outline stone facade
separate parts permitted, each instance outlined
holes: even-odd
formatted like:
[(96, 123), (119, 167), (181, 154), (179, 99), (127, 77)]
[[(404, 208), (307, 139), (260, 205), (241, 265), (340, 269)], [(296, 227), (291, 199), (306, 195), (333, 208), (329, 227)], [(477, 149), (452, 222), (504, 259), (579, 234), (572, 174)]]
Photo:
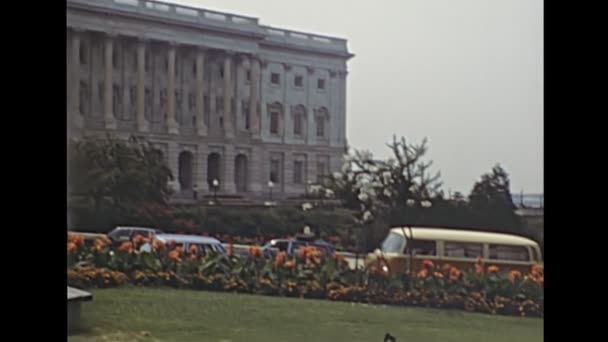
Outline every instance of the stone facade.
[(177, 179), (178, 196), (185, 198), (214, 191), (213, 180), (218, 179), (218, 193), (239, 194), (249, 198), (262, 197), (269, 193), (269, 181), (273, 182), (272, 192), (277, 198), (303, 193), (308, 183), (340, 168), (342, 156), (346, 149), (346, 90), (347, 62), (353, 55), (349, 53), (344, 39), (321, 36), (263, 26), (254, 18), (152, 1), (136, 0), (67, 0), (67, 71), (68, 134), (72, 137), (110, 132), (118, 136), (136, 135), (145, 137), (162, 152)]

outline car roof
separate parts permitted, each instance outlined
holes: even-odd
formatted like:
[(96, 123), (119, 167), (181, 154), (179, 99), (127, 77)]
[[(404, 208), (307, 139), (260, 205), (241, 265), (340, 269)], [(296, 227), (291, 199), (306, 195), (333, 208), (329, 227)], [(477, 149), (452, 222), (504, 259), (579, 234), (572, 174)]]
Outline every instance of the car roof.
[[(536, 242), (530, 239), (515, 235), (502, 233), (497, 233), (469, 230), (430, 228), (420, 228), (412, 227), (411, 230), (414, 239), (451, 241), (481, 243), (518, 245), (523, 246), (537, 246)], [(410, 238), (410, 228), (404, 227), (392, 228), (389, 232)]]
[(281, 238), (277, 239), (273, 239), (269, 241), (269, 244), (281, 242), (294, 242), (309, 243), (317, 245), (323, 245), (330, 246), (332, 245), (322, 240), (310, 241), (305, 241), (296, 239), (292, 239)]
[(204, 244), (222, 244), (219, 240), (211, 237), (201, 236), (188, 235), (174, 234), (156, 234), (156, 238), (164, 242), (173, 241), (177, 243), (183, 243)]
[(130, 229), (147, 230), (156, 231), (160, 231), (160, 230), (156, 228), (146, 227), (128, 226), (119, 226), (114, 229)]

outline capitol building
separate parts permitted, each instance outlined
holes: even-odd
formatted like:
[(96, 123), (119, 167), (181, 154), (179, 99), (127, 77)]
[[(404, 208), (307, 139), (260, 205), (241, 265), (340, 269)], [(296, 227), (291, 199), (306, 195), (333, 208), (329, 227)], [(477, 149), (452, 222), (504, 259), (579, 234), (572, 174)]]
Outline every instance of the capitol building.
[(162, 153), (177, 180), (177, 198), (192, 199), (195, 192), (202, 195), (215, 192), (247, 198), (261, 198), (271, 190), (278, 199), (305, 193), (307, 185), (340, 168), (347, 147), (346, 130), (346, 99), (347, 61), (354, 56), (348, 49), (345, 39), (293, 31), (264, 25), (256, 18), (154, 1), (134, 0), (66, 0), (67, 16), (67, 117), (69, 138), (107, 133), (126, 138), (132, 135), (145, 138)]

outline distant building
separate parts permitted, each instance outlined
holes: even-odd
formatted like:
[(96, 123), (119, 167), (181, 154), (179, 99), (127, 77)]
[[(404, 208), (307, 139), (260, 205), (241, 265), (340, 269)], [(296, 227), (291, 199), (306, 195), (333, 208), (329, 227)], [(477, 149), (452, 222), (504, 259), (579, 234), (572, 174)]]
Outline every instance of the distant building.
[(263, 196), (270, 191), (278, 198), (304, 193), (307, 183), (340, 169), (342, 157), (346, 149), (346, 92), (347, 62), (352, 56), (344, 39), (292, 31), (262, 25), (255, 18), (153, 1), (133, 0), (67, 0), (67, 69), (68, 133), (70, 137), (110, 132), (124, 138), (132, 134), (146, 138), (162, 152), (177, 180), (178, 198), (193, 198), (195, 189), (201, 195), (212, 193), (216, 183), (220, 194), (238, 194), (251, 198)]

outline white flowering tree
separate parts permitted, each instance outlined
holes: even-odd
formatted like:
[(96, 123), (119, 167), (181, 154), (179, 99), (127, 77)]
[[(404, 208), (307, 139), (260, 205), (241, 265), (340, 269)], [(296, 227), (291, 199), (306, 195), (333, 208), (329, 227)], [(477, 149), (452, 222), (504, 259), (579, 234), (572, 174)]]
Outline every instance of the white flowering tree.
[(393, 142), (386, 145), (391, 149), (393, 157), (383, 160), (374, 159), (369, 151), (354, 150), (346, 156), (341, 172), (337, 172), (330, 176), (316, 191), (323, 194), (331, 192), (334, 197), (343, 201), (345, 207), (355, 210), (355, 220), (362, 225), (384, 226), (388, 224), (403, 224), (404, 218), (415, 220), (416, 213), (431, 207), (434, 199), (444, 195), (441, 191), (440, 172), (432, 175), (428, 172), (433, 162), (422, 159), (428, 150), (426, 138), (419, 144), (408, 143), (405, 138), (398, 139), (393, 135)]

